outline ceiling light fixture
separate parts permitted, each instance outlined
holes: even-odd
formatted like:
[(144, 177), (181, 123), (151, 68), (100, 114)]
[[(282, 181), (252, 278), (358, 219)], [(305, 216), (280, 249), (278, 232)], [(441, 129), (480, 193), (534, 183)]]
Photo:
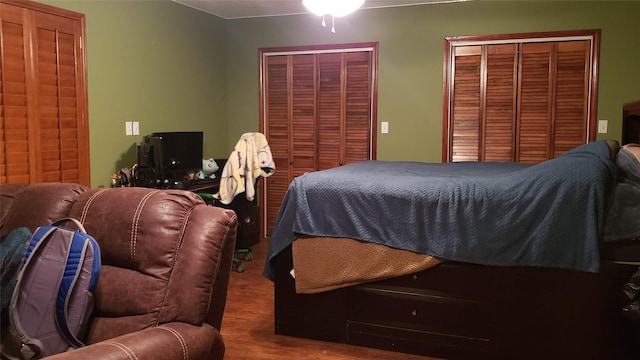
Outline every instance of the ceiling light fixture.
[(326, 28), (325, 17), (327, 15), (332, 17), (332, 33), (335, 33), (335, 17), (340, 17), (345, 16), (354, 12), (364, 4), (365, 0), (303, 0), (302, 3), (308, 10), (314, 14), (322, 17), (322, 25)]

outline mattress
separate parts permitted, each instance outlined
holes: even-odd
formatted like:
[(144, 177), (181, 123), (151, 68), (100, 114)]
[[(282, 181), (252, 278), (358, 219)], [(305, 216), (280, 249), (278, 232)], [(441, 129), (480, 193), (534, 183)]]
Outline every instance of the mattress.
[(263, 276), (272, 279), (271, 259), (293, 243), (315, 237), (346, 238), (432, 256), (439, 259), (488, 265), (553, 267), (595, 272), (599, 269), (599, 244), (602, 238), (607, 203), (614, 188), (616, 173), (615, 164), (610, 160), (609, 147), (604, 141), (596, 141), (576, 148), (554, 159), (533, 166), (513, 163), (458, 163), (436, 164), (409, 162), (368, 161), (302, 175), (294, 179), (285, 196), (272, 235)]

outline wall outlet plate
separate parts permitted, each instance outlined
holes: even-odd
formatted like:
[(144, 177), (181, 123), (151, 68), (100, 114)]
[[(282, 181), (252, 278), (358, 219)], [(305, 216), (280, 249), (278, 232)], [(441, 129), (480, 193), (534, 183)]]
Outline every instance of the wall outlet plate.
[(599, 120), (598, 123), (598, 133), (607, 133), (608, 131), (608, 120)]

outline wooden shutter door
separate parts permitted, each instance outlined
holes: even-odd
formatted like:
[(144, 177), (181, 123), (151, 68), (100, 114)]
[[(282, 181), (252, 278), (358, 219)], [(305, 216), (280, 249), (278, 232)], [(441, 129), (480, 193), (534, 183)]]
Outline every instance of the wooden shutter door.
[(554, 111), (553, 156), (557, 156), (579, 145), (587, 142), (588, 116), (588, 90), (590, 65), (589, 61), (590, 45), (588, 41), (568, 41), (556, 43), (556, 65)]
[(318, 165), (317, 170), (324, 170), (342, 165), (342, 132), (344, 121), (344, 107), (343, 88), (344, 84), (342, 76), (342, 59), (343, 57), (341, 53), (317, 54), (318, 71), (317, 138), (318, 143), (317, 152)]
[(345, 119), (343, 135), (343, 158), (342, 162), (345, 164), (366, 160), (370, 158), (371, 129), (372, 85), (372, 52), (355, 52), (344, 54), (345, 62), (346, 81), (344, 94), (345, 104)]
[(455, 48), (453, 71), (454, 73), (452, 103), (451, 130), (450, 142), (455, 145), (451, 149), (451, 161), (478, 161), (479, 157), (481, 122), (482, 115), (481, 77), (482, 46), (462, 46)]
[(316, 58), (314, 54), (295, 55), (290, 55), (292, 67), (291, 92), (290, 96), (292, 101), (291, 126), (291, 133), (289, 134), (292, 145), (292, 149), (290, 154), (292, 170), (290, 181), (295, 177), (316, 170), (316, 84)]
[(263, 183), (268, 189), (266, 202), (266, 219), (268, 226), (268, 232), (271, 233), (272, 227), (278, 214), (280, 206), (292, 178), (291, 169), (291, 162), (289, 156), (291, 151), (290, 120), (290, 112), (289, 97), (290, 89), (288, 72), (289, 68), (288, 64), (289, 56), (282, 55), (280, 56), (270, 56), (266, 58), (265, 71), (265, 115), (268, 119), (266, 131), (273, 158), (276, 165), (276, 171)]
[(530, 44), (522, 44), (520, 92), (518, 161), (533, 164), (553, 158), (575, 147), (587, 142), (588, 124), (588, 93), (590, 64), (589, 59), (590, 45), (588, 41), (567, 41)]
[(68, 182), (90, 185), (89, 152), (84, 55), (82, 47), (82, 35), (84, 31), (84, 15), (36, 3), (26, 2), (13, 2), (19, 6), (2, 3), (2, 31), (0, 38), (2, 45), (1, 81), (2, 95), (2, 175), (0, 181), (13, 183)]
[(549, 159), (551, 142), (550, 132), (552, 115), (551, 111), (553, 98), (552, 87), (552, 75), (551, 71), (553, 43), (528, 43), (521, 45), (521, 57), (519, 87), (518, 150), (516, 158), (518, 162), (534, 164)]
[(79, 169), (88, 169), (88, 139), (86, 131), (87, 127), (82, 125), (85, 121), (82, 112), (84, 98), (82, 74), (78, 71), (77, 62), (81, 61), (77, 55), (81, 53), (80, 42), (80, 24), (76, 21), (53, 15), (35, 12), (36, 38), (35, 50), (37, 59), (37, 88), (38, 104), (36, 116), (39, 120), (40, 141), (42, 154), (39, 181), (54, 182), (88, 183), (88, 176)]
[(265, 184), (268, 188), (266, 205), (267, 232), (270, 233), (291, 180), (295, 177), (316, 170), (316, 57), (313, 53), (305, 55), (278, 55), (266, 57), (266, 115), (269, 120), (267, 124), (267, 136), (276, 166), (276, 171)]
[(265, 199), (266, 223), (264, 229), (267, 236), (271, 234), (283, 199), (293, 178), (309, 172), (336, 167), (348, 163), (370, 159), (371, 149), (372, 107), (374, 82), (373, 77), (373, 51), (322, 51), (316, 52), (306, 49), (301, 53), (289, 53), (284, 48), (281, 55), (277, 53), (261, 57), (264, 76), (262, 84), (263, 121), (264, 131), (271, 148), (276, 167), (275, 173), (265, 181)]
[(557, 33), (516, 34), (500, 36), (456, 38), (454, 42), (461, 41), (460, 45), (454, 45), (448, 40), (446, 72), (443, 129), (443, 161), (513, 161), (533, 164), (548, 160), (595, 138), (594, 132), (597, 80), (595, 67), (598, 58), (599, 30)]
[(502, 45), (489, 45), (463, 46), (455, 49), (455, 75), (453, 87), (452, 128), (452, 141), (455, 146), (451, 149), (451, 161), (509, 161), (513, 159), (514, 148), (517, 69), (517, 47), (514, 43)]
[(370, 148), (371, 108), (371, 52), (354, 52), (323, 54), (318, 54), (318, 100), (317, 113), (318, 163), (317, 170), (321, 170), (335, 167), (350, 163), (369, 159)]
[[(27, 98), (27, 65), (30, 61), (28, 49), (28, 35), (24, 31), (24, 22), (22, 8), (0, 3), (0, 7), (2, 15), (0, 33), (0, 122), (0, 183), (32, 183), (30, 176), (36, 174), (36, 151), (29, 146), (30, 135), (28, 131), (34, 127), (29, 125)], [(34, 138), (33, 133), (30, 138)]]
[(517, 44), (503, 44), (499, 45), (485, 45), (485, 70), (483, 106), (484, 106), (482, 125), (483, 129), (480, 161), (512, 161), (514, 156), (515, 140), (516, 102), (518, 51)]

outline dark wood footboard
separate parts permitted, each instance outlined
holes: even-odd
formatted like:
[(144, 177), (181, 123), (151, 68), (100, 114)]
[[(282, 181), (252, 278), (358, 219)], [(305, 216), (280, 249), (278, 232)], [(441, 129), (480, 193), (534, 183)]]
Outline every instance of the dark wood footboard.
[(640, 330), (637, 325), (623, 316), (621, 310), (625, 303), (621, 287), (639, 266), (603, 260), (600, 273), (594, 274), (560, 269), (485, 266), (453, 262), (447, 262), (419, 273), (312, 295), (295, 294), (294, 282), (289, 273), (291, 266), (291, 253), (288, 249), (275, 258), (275, 333), (280, 334), (364, 346), (451, 359), (570, 359), (640, 359)]

